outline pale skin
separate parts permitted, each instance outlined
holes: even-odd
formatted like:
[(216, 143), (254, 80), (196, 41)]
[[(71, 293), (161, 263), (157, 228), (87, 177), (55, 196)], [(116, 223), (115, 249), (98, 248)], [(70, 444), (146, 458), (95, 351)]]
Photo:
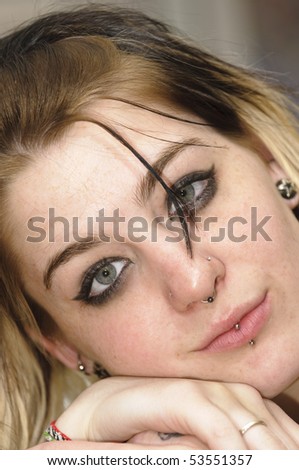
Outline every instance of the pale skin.
[[(153, 166), (161, 152), (168, 152), (173, 143), (199, 138), (202, 145), (189, 145), (182, 148), (163, 170), (162, 177), (169, 186), (177, 184), (187, 175), (211, 171), (204, 181), (193, 178), (191, 185), (197, 199), (197, 214), (204, 218), (215, 216), (218, 220), (209, 225), (209, 230), (203, 230), (203, 223), (198, 223), (196, 234), (202, 238), (200, 242), (192, 242), (193, 255), (189, 256), (184, 239), (176, 243), (165, 240), (169, 232), (163, 223), (156, 229), (157, 241), (152, 243), (150, 233), (141, 243), (128, 239), (128, 221), (135, 216), (142, 216), (149, 226), (154, 218), (160, 216), (167, 218), (169, 206), (164, 189), (158, 183), (143, 205), (136, 197), (136, 189), (147, 171), (131, 153), (104, 130), (94, 124), (81, 122), (72, 127), (61, 141), (44, 150), (11, 186), (10, 202), (15, 228), (12, 241), (19, 252), (26, 291), (52, 316), (58, 326), (59, 334), (44, 337), (43, 344), (48, 351), (69, 367), (76, 368), (79, 353), (88, 371), (92, 372), (93, 362), (99, 362), (113, 376), (138, 376), (200, 379), (208, 382), (195, 382), (201, 408), (210, 409), (211, 415), (226, 403), (223, 393), (212, 381), (249, 384), (264, 397), (271, 398), (284, 390), (298, 378), (299, 293), (297, 288), (299, 244), (298, 222), (290, 210), (299, 203), (297, 197), (287, 202), (281, 198), (274, 183), (285, 175), (274, 159), (261, 149), (249, 149), (222, 136), (210, 127), (184, 123), (123, 104), (108, 102), (100, 102), (91, 112), (97, 119), (111, 125)], [(49, 208), (55, 208), (55, 214), (71, 221), (78, 216), (81, 236), (86, 235), (86, 222), (88, 217), (95, 219), (103, 207), (108, 217), (116, 208), (125, 220), (120, 226), (120, 234), (126, 241), (97, 244), (63, 263), (52, 273), (50, 289), (43, 284), (43, 273), (53, 257), (75, 240), (64, 241), (62, 224), (56, 224), (54, 242), (28, 243), (28, 220), (36, 215), (48, 220)], [(218, 446), (257, 446), (263, 435), (267, 446), (294, 448), (298, 445), (297, 427), (288, 417), (259, 398), (252, 403), (249, 386), (242, 394), (228, 386), (228, 395), (235, 405), (230, 402), (221, 415), (225, 422), (229, 409), (229, 421), (238, 434), (236, 442), (231, 434), (229, 444), (223, 436)], [(124, 269), (119, 288), (106, 302), (96, 305), (73, 299), (78, 295), (84, 273), (103, 258), (109, 258), (118, 274)], [(229, 318), (236, 319), (236, 311), (246, 312), (258, 304), (262, 305), (257, 312), (265, 318), (255, 332), (253, 348), (248, 343), (248, 326), (241, 324), (238, 339), (230, 338), (225, 344), (211, 343), (214, 331), (221, 333), (233, 327), (235, 320), (228, 328)], [(240, 441), (238, 430), (257, 410), (257, 401), (261, 404), (261, 413), (270, 425), (257, 427), (249, 432), (254, 442)], [(205, 446), (217, 448), (214, 431), (208, 436), (189, 422), (189, 428), (167, 429), (161, 431), (196, 435)], [(258, 221), (271, 215), (264, 228), (270, 241), (260, 234), (252, 235), (252, 208), (257, 208)], [(235, 223), (233, 236), (227, 232), (221, 242), (210, 242), (235, 217), (241, 217), (249, 223)], [(149, 429), (160, 430), (146, 422), (138, 430), (133, 422), (127, 440), (139, 432)], [(198, 118), (171, 107), (162, 107), (170, 113), (199, 122)], [(90, 295), (96, 296), (107, 286), (93, 279)], [(212, 408), (206, 407), (207, 386), (216, 397)], [(158, 385), (162, 402), (168, 398), (163, 379)], [(117, 440), (114, 436), (84, 436), (78, 439)], [(202, 303), (215, 292), (214, 303)], [(123, 391), (132, 389), (130, 379), (122, 379), (127, 381)], [(106, 224), (104, 233), (111, 236), (111, 224)], [(240, 243), (235, 240), (244, 234), (247, 238)], [(269, 445), (269, 432), (276, 435)], [(21, 193), (23, 204), (17, 203)], [(283, 429), (283, 435), (279, 435), (278, 428)], [(157, 425), (162, 418), (156, 415)], [(113, 387), (109, 379), (104, 380)]]
[[(56, 425), (76, 441), (67, 444), (67, 448), (84, 448), (85, 440), (100, 442), (92, 448), (106, 448), (124, 449), (123, 445), (115, 444), (113, 448), (111, 441), (126, 442), (129, 449), (141, 448), (148, 449), (156, 448), (227, 449), (299, 449), (299, 436), (298, 425), (287, 416), (279, 407), (269, 400), (262, 399), (259, 393), (251, 387), (241, 384), (224, 384), (181, 379), (110, 378), (94, 385), (84, 392), (57, 421)], [(144, 431), (147, 429), (158, 429), (162, 432), (180, 431), (183, 436), (173, 438), (165, 442), (160, 439), (157, 433)], [(257, 416), (264, 420), (267, 426), (260, 425), (252, 428), (242, 437), (238, 431), (244, 424), (255, 420)], [(65, 443), (52, 443), (38, 446), (43, 449), (51, 448), (58, 449), (63, 447)]]

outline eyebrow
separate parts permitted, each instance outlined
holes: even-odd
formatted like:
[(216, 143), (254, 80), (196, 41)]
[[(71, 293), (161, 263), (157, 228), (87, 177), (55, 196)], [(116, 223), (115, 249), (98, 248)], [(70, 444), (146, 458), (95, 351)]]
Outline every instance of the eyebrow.
[(155, 175), (161, 176), (166, 166), (174, 159), (179, 156), (180, 153), (188, 147), (193, 146), (208, 147), (212, 147), (205, 143), (199, 138), (191, 138), (185, 140), (181, 142), (174, 142), (163, 151), (162, 152), (156, 162), (152, 165), (153, 173), (149, 171), (145, 175), (138, 184), (135, 191), (135, 197), (140, 205), (144, 205), (154, 190), (157, 182), (157, 179)]
[[(69, 262), (73, 257), (86, 252), (104, 242), (98, 238), (92, 237), (86, 237), (86, 240), (77, 241), (68, 245), (68, 247), (54, 255), (47, 264), (43, 277), (43, 282), (47, 290), (50, 289), (54, 272), (61, 266)], [(179, 142), (174, 142), (159, 154), (157, 161), (150, 167), (160, 176), (167, 165), (175, 158), (186, 148), (192, 146), (211, 147), (198, 138), (192, 138)], [(154, 190), (157, 181), (154, 174), (153, 174), (148, 170), (146, 174), (137, 185), (135, 191), (135, 197), (140, 204), (144, 204)]]
[(86, 239), (81, 241), (77, 241), (71, 244), (66, 248), (55, 255), (48, 263), (44, 273), (43, 280), (46, 289), (50, 289), (51, 285), (52, 278), (55, 270), (60, 266), (70, 261), (73, 257), (85, 252), (103, 243), (102, 240), (92, 237), (86, 237)]

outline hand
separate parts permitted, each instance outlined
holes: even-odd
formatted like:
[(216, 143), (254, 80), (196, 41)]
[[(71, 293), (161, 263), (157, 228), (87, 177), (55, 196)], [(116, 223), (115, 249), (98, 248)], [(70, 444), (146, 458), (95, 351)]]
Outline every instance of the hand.
[[(164, 433), (176, 432), (188, 436), (195, 436), (207, 449), (299, 449), (299, 426), (290, 419), (280, 408), (270, 401), (263, 399), (257, 391), (249, 386), (241, 384), (228, 384), (187, 379), (133, 378), (113, 377), (94, 384), (82, 393), (57, 421), (57, 427), (73, 439), (106, 442), (125, 442), (142, 432), (151, 430)], [(267, 424), (253, 427), (242, 436), (239, 431), (245, 424), (258, 419), (263, 421)]]
[(194, 436), (183, 435), (178, 433), (163, 433), (151, 431), (145, 431), (137, 434), (126, 442), (146, 446), (146, 448), (153, 447), (157, 449), (171, 449), (175, 446), (180, 446), (176, 448), (183, 449), (183, 445), (185, 449), (207, 450), (206, 445)]

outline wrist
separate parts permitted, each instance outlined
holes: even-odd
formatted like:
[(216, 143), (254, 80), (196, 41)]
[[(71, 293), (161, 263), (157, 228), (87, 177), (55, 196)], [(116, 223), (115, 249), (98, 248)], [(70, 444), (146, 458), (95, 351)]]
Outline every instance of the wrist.
[(57, 425), (55, 420), (53, 421), (52, 421), (46, 430), (45, 429), (44, 436), (46, 441), (51, 441), (55, 440), (62, 441), (70, 441), (71, 439), (65, 433), (61, 431)]

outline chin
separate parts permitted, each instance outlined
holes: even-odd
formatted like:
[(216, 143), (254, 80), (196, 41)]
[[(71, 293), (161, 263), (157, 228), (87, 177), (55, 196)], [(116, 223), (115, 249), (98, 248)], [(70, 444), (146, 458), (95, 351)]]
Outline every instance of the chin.
[(263, 397), (270, 399), (272, 399), (284, 392), (287, 389), (298, 379), (298, 376), (294, 377), (281, 377), (281, 376), (270, 379), (266, 375), (262, 380), (258, 378), (254, 381), (251, 382), (251, 385), (258, 390)]
[(261, 340), (257, 342), (256, 346), (255, 354), (248, 360), (244, 366), (246, 373), (243, 377), (247, 383), (252, 386), (260, 392), (263, 397), (271, 399), (282, 393), (292, 385), (299, 377), (299, 363), (296, 359), (298, 356), (298, 348), (294, 348), (292, 344), (287, 348), (287, 338), (282, 336), (277, 338), (275, 342), (275, 348), (273, 348), (273, 335), (270, 342)]

